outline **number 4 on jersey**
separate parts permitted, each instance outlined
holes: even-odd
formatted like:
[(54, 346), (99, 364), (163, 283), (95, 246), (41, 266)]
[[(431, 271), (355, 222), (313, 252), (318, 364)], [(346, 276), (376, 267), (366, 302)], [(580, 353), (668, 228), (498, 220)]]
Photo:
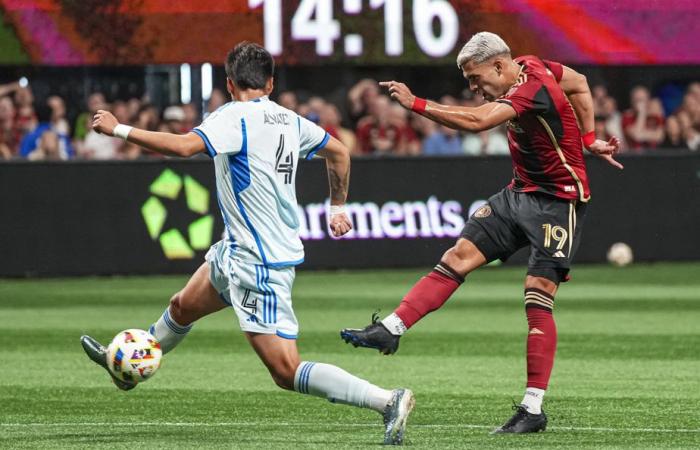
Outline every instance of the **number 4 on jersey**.
[(284, 174), (284, 184), (291, 184), (294, 167), (294, 161), (292, 152), (289, 152), (285, 157), (285, 148), (284, 134), (281, 134), (278, 146), (276, 153), (276, 171), (281, 174)]

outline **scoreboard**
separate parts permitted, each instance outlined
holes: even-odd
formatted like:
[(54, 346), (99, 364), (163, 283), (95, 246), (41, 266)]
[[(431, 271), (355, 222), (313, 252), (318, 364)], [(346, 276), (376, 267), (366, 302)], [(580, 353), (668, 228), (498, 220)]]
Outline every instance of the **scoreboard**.
[[(377, 48), (383, 46), (383, 54), (388, 57), (402, 58), (406, 51), (406, 40), (416, 45), (422, 55), (435, 58), (443, 57), (452, 52), (458, 42), (460, 21), (457, 12), (450, 2), (442, 0), (415, 0), (409, 3), (398, 0), (344, 0), (337, 2), (330, 0), (302, 0), (296, 5), (284, 10), (282, 0), (247, 0), (250, 8), (263, 8), (264, 42), (266, 47), (274, 56), (282, 56), (286, 38), (293, 42), (313, 42), (315, 55), (322, 57), (340, 56), (358, 59), (372, 53)], [(405, 25), (405, 18), (411, 21)], [(290, 34), (284, 33), (287, 27)], [(377, 20), (379, 13), (382, 20)]]
[(320, 66), (327, 64), (362, 65), (411, 65), (454, 64), (457, 52), (473, 33), (492, 30), (502, 36), (516, 54), (534, 54), (572, 64), (623, 65), (661, 64), (700, 64), (700, 0), (233, 0), (0, 0), (0, 64), (89, 65), (221, 63), (228, 50), (238, 41), (247, 40), (263, 43), (280, 64)]

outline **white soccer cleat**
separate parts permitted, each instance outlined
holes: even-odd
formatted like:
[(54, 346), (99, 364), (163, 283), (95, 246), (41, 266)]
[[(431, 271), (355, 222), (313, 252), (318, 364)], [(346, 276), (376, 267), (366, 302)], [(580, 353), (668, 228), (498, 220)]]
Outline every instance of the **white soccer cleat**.
[(408, 417), (415, 405), (415, 398), (411, 390), (407, 389), (397, 389), (392, 392), (392, 397), (383, 414), (385, 429), (384, 445), (402, 445), (406, 424)]

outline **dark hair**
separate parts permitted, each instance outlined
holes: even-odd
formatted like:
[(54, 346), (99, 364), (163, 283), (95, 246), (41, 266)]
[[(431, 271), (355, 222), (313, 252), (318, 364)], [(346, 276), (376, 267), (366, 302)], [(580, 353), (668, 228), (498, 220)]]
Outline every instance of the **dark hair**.
[(268, 79), (274, 75), (274, 61), (270, 53), (261, 46), (247, 41), (243, 41), (235, 46), (227, 55), (225, 68), (227, 76), (239, 89), (263, 89)]

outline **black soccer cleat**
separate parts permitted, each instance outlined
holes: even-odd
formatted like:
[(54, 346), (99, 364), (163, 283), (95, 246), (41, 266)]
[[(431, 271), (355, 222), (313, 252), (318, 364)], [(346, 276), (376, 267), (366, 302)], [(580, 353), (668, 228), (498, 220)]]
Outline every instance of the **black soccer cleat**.
[(395, 353), (398, 349), (400, 336), (391, 334), (387, 328), (378, 320), (378, 316), (375, 312), (372, 316), (372, 323), (363, 329), (343, 329), (340, 333), (341, 338), (347, 343), (351, 343), (355, 347), (362, 347), (378, 349), (380, 353), (387, 355)]
[(109, 369), (107, 362), (107, 352), (106, 348), (93, 338), (87, 335), (83, 335), (80, 339), (81, 344), (88, 357), (94, 362), (102, 367), (108, 372), (116, 386), (121, 390), (127, 391), (135, 388), (137, 383), (124, 381), (115, 377)]
[(525, 406), (513, 404), (513, 409), (517, 412), (504, 425), (494, 430), (491, 434), (518, 433), (533, 433), (545, 431), (547, 424), (547, 418), (543, 410), (540, 414), (532, 414), (528, 412)]

